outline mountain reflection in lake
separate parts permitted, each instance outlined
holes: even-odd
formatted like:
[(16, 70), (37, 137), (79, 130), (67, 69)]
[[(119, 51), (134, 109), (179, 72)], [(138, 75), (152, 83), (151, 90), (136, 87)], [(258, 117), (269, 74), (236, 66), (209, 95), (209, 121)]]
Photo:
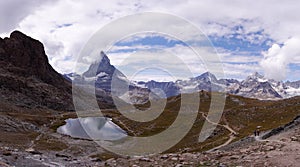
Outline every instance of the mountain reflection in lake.
[(63, 134), (68, 135), (75, 138), (87, 139), (102, 140), (118, 140), (127, 136), (126, 132), (123, 130), (118, 126), (112, 122), (110, 118), (102, 117), (87, 117), (85, 118), (78, 118), (72, 119), (72, 118), (65, 120), (66, 124), (62, 126), (60, 126), (57, 130), (57, 132)]

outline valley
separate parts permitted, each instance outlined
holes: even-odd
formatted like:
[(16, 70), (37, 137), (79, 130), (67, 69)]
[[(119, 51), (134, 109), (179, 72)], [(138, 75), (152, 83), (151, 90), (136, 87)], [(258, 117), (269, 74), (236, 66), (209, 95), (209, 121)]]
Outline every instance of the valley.
[[(279, 165), (283, 163), (295, 163), (299, 158), (299, 131), (300, 97), (295, 94), (293, 96), (279, 97), (274, 100), (273, 95), (280, 95), (270, 80), (266, 81), (258, 74), (253, 75), (240, 83), (232, 80), (227, 82), (241, 84), (239, 93), (227, 93), (224, 110), (220, 122), (213, 122), (207, 117), (211, 104), (212, 93), (221, 93), (211, 89), (211, 79), (221, 83), (226, 81), (213, 77), (211, 73), (206, 73), (199, 77), (191, 79), (204, 87), (182, 94), (176, 94), (177, 87), (170, 83), (147, 83), (137, 83), (128, 81), (121, 72), (111, 65), (104, 52), (100, 53), (104, 59), (100, 67), (94, 64), (89, 69), (83, 76), (73, 74), (73, 82), (77, 83), (76, 91), (81, 95), (79, 101), (86, 105), (90, 104), (90, 93), (84, 91), (81, 87), (95, 83), (96, 87), (95, 92), (98, 106), (101, 110), (102, 114), (97, 111), (75, 111), (73, 101), (71, 79), (56, 72), (49, 63), (42, 44), (38, 41), (18, 31), (14, 31), (9, 38), (0, 39), (0, 79), (1, 83), (0, 96), (0, 166), (20, 166), (24, 164), (31, 166), (149, 166), (153, 164), (165, 166), (185, 165), (190, 166), (205, 166), (258, 165)], [(69, 129), (65, 127), (64, 135), (56, 131), (63, 126), (67, 127), (65, 120), (74, 120), (79, 116), (82, 120), (94, 121), (96, 130), (101, 129), (102, 122), (89, 117), (106, 117), (116, 125), (128, 136), (145, 137), (156, 135), (168, 129), (176, 119), (182, 106), (183, 96), (189, 100), (189, 106), (199, 106), (197, 111), (185, 111), (180, 115), (183, 119), (188, 117), (192, 112), (196, 115), (195, 122), (182, 121), (180, 125), (184, 128), (192, 123), (192, 127), (178, 143), (167, 150), (155, 155), (131, 156), (118, 155), (104, 149), (91, 139), (69, 134)], [(115, 105), (110, 87), (114, 70), (118, 73), (118, 81), (128, 84), (130, 88), (126, 95), (116, 98), (121, 105), (121, 109), (131, 111), (129, 106), (140, 109), (140, 112), (147, 111), (159, 112), (156, 104), (166, 104), (159, 116), (150, 121), (141, 122), (132, 120), (123, 115)], [(199, 135), (205, 121), (217, 127), (205, 142), (199, 142)], [(168, 93), (167, 99), (151, 92), (151, 88), (162, 88)], [(253, 137), (253, 131), (260, 127), (262, 137)], [(280, 82), (279, 85), (300, 86), (295, 82)], [(90, 74), (96, 72), (95, 82), (87, 82)], [(267, 98), (263, 99), (256, 99), (255, 96), (247, 97), (254, 92)], [(192, 103), (195, 96), (199, 96), (199, 101)], [(162, 140), (159, 144), (169, 143), (169, 140)], [(156, 103), (151, 103), (151, 94)], [(287, 86), (282, 92), (289, 90)]]

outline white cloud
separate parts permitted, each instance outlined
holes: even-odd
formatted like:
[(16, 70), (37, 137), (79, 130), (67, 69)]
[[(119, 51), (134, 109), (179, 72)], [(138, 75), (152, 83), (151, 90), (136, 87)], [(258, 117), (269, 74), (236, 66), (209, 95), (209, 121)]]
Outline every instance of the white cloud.
[[(158, 50), (147, 50), (143, 48), (142, 50), (135, 51), (123, 53), (123, 52), (117, 53), (119, 52), (107, 54), (111, 60), (111, 63), (115, 65), (119, 69), (128, 77), (133, 76), (140, 71), (144, 71), (148, 69), (157, 69), (156, 72), (157, 78), (162, 75), (167, 71), (173, 78), (172, 80), (181, 79), (185, 79), (199, 75), (207, 70), (205, 68), (205, 64), (190, 48), (180, 45), (176, 45), (173, 47), (165, 47)], [(142, 78), (147, 78), (147, 76), (139, 75), (137, 79), (142, 81)], [(203, 56), (211, 54), (203, 50), (201, 54)], [(155, 74), (151, 75), (147, 74), (149, 78), (147, 80), (152, 79)], [(158, 73), (159, 70), (162, 73)], [(164, 77), (163, 80), (167, 80)]]
[(11, 31), (15, 28), (16, 28), (20, 21), (21, 21), (25, 18), (30, 14), (34, 13), (34, 11), (46, 5), (51, 5), (51, 4), (56, 1), (44, 0), (27, 0), (26, 2), (19, 0), (9, 0), (7, 1), (4, 0), (0, 1), (0, 33), (3, 33)]
[(223, 65), (225, 77), (228, 78), (235, 78), (241, 80), (245, 79), (246, 77), (255, 72), (259, 72), (260, 73), (262, 72), (260, 66), (255, 63), (242, 63), (238, 64), (224, 63)]
[[(50, 5), (44, 5), (29, 12), (25, 18), (19, 21), (15, 27), (30, 36), (39, 40), (45, 44), (46, 52), (50, 60), (50, 64), (57, 70), (62, 73), (67, 73), (73, 71), (70, 67), (70, 62), (75, 63), (77, 55), (79, 54), (81, 49), (94, 32), (113, 19), (131, 13), (138, 11), (132, 3), (123, 3), (119, 0), (111, 1), (101, 1), (93, 0), (88, 2), (67, 0), (65, 1), (59, 1)], [(67, 24), (69, 26), (63, 26)], [(119, 9), (123, 8), (123, 10)]]
[[(297, 44), (291, 39), (297, 39), (300, 33), (299, 11), (300, 1), (291, 1), (287, 3), (269, 0), (253, 2), (249, 0), (245, 1), (230, 0), (228, 1), (215, 1), (205, 0), (201, 1), (193, 0), (188, 1), (170, 0), (154, 0), (150, 1), (142, 0), (127, 1), (119, 0), (105, 0), (101, 1), (97, 0), (81, 1), (68, 0), (62, 1), (48, 1), (30, 0), (25, 3), (17, 0), (0, 1), (0, 33), (7, 35), (13, 29), (19, 29), (28, 35), (41, 40), (44, 44), (52, 66), (61, 73), (71, 72), (71, 64), (76, 61), (75, 58), (79, 52), (91, 35), (104, 25), (123, 16), (140, 12), (151, 11), (170, 13), (186, 19), (202, 29), (202, 31), (208, 35), (223, 36), (227, 37), (237, 32), (243, 40), (247, 40), (253, 43), (259, 43), (267, 38), (273, 39), (276, 43), (285, 45), (276, 49), (276, 45), (273, 45), (265, 54), (260, 66), (251, 65), (255, 70), (259, 70), (263, 69), (268, 76), (279, 78), (284, 78), (286, 73), (290, 72), (287, 68), (290, 63), (299, 62), (300, 58), (298, 54)], [(244, 63), (258, 61), (262, 57), (247, 57), (243, 55), (230, 55), (224, 57), (226, 62)], [(225, 65), (228, 72), (235, 70), (242, 70), (236, 73), (244, 74), (245, 70), (237, 65)], [(169, 23), (167, 19), (162, 25), (167, 29)], [(277, 68), (281, 70), (279, 75), (274, 74)], [(243, 29), (232, 29), (239, 25), (243, 26)], [(136, 22), (136, 26), (146, 24), (143, 22)], [(184, 28), (178, 26), (178, 31), (183, 32)], [(263, 34), (252, 34), (261, 30)], [(69, 24), (71, 26), (63, 26)]]
[(293, 63), (300, 63), (300, 38), (299, 38), (294, 37), (289, 39), (284, 43), (282, 47), (281, 47), (277, 44), (273, 44), (273, 45), (267, 52), (263, 54), (264, 58), (260, 63), (267, 77), (279, 80), (284, 80), (286, 79), (288, 64)]

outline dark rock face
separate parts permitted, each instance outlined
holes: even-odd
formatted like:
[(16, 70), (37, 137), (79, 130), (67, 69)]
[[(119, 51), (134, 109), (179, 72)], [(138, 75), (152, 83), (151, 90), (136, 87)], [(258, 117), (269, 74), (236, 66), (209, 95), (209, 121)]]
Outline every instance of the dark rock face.
[(256, 73), (248, 77), (247, 78), (247, 79), (241, 82), (239, 89), (237, 90), (237, 94), (240, 95), (247, 97), (252, 97), (261, 99), (276, 98), (282, 98), (282, 96), (272, 87), (271, 82), (274, 82), (271, 80), (265, 80), (263, 76), (257, 73)]
[(284, 131), (286, 131), (293, 128), (293, 127), (298, 126), (299, 126), (300, 122), (300, 116), (298, 116), (294, 118), (295, 119), (290, 122), (284, 125), (277, 128), (273, 129), (262, 136), (262, 139), (266, 139), (270, 137), (280, 133)]
[(89, 67), (88, 71), (86, 71), (83, 75), (83, 76), (88, 77), (94, 77), (96, 73), (97, 74), (98, 74), (102, 72), (107, 74), (108, 75), (112, 76), (116, 69), (113, 65), (110, 64), (110, 61), (106, 54), (105, 54), (102, 50), (100, 54), (101, 58), (100, 62), (97, 62), (93, 64)]
[(48, 61), (47, 55), (45, 53), (42, 43), (25, 35), (18, 31), (14, 31), (9, 38), (0, 39), (0, 88), (1, 86), (0, 94), (0, 98), (20, 106), (25, 106), (30, 108), (35, 107), (45, 107), (57, 110), (73, 110), (72, 99), (72, 94), (71, 84), (52, 68)]
[(84, 73), (83, 72), (83, 76), (87, 81), (89, 77), (90, 78), (97, 77), (91, 80), (95, 80), (95, 84), (96, 88), (99, 88), (104, 90), (108, 92), (111, 92), (111, 85), (113, 80), (113, 78), (115, 83), (126, 85), (129, 85), (129, 81), (126, 78), (124, 74), (117, 69), (112, 65), (111, 66), (110, 61), (106, 54), (103, 52), (101, 52), (100, 55), (101, 55), (101, 59), (100, 62), (96, 62), (90, 65), (89, 69)]
[(26, 77), (31, 76), (35, 76), (37, 77), (46, 83), (51, 84), (55, 86), (61, 86), (60, 82), (64, 81), (62, 77), (49, 65), (47, 56), (46, 56), (43, 45), (38, 41), (31, 38), (21, 33), (17, 31), (11, 33), (10, 38), (4, 38), (4, 49), (7, 53), (3, 55), (4, 59), (16, 68), (20, 68), (20, 72)]

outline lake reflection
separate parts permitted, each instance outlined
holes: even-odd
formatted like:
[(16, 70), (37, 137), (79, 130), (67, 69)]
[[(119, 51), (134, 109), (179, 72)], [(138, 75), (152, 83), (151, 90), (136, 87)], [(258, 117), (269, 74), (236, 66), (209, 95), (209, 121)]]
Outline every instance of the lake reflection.
[(68, 135), (75, 138), (87, 139), (102, 140), (118, 140), (123, 138), (127, 136), (126, 132), (123, 130), (118, 126), (112, 122), (110, 118), (102, 117), (87, 117), (85, 118), (78, 118), (72, 119), (72, 118), (65, 120), (66, 124), (62, 126), (57, 129), (57, 132), (63, 134)]

